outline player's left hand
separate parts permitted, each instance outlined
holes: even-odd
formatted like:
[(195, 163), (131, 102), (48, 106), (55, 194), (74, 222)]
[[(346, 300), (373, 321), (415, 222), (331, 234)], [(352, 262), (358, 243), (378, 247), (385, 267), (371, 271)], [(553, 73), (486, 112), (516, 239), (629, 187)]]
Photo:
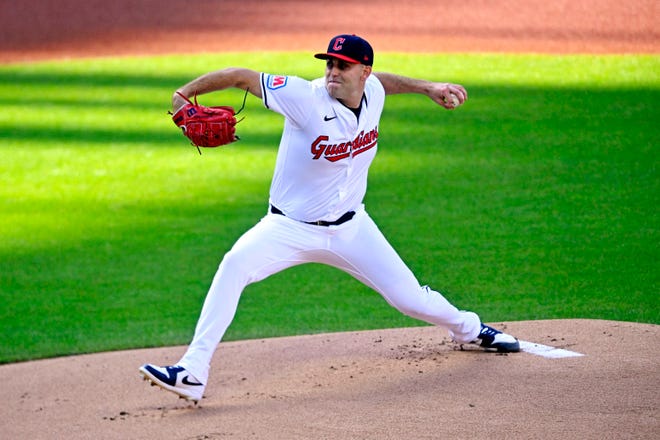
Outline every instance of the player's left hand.
[(464, 103), (469, 98), (466, 89), (461, 85), (449, 83), (433, 83), (429, 95), (432, 100), (446, 109), (454, 109)]
[(226, 106), (209, 107), (198, 104), (195, 95), (195, 103), (191, 102), (185, 95), (179, 93), (180, 97), (186, 102), (172, 116), (173, 121), (199, 150), (199, 147), (218, 147), (235, 141), (239, 139), (235, 133), (235, 126), (238, 122), (235, 117), (236, 113), (232, 107)]

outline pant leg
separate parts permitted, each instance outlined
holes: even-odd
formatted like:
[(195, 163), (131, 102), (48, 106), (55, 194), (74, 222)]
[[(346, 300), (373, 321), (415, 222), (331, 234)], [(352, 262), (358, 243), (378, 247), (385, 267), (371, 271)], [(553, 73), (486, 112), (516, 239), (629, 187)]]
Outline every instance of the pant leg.
[(224, 257), (214, 277), (204, 302), (191, 344), (178, 364), (184, 367), (203, 383), (207, 382), (211, 359), (218, 345), (235, 315), (241, 294), (246, 286), (292, 266), (308, 262), (310, 251), (323, 242), (311, 233), (311, 229), (300, 226), (308, 226), (279, 215), (269, 214), (241, 237)]
[(354, 224), (344, 230), (338, 227), (337, 232), (330, 242), (329, 249), (333, 255), (328, 257), (331, 264), (349, 273), (381, 294), (388, 303), (403, 313), (417, 319), (446, 328), (455, 340), (462, 343), (474, 340), (480, 331), (480, 318), (473, 312), (459, 310), (446, 299), (443, 295), (427, 286), (421, 286), (417, 279), (386, 239), (373, 221), (363, 210), (353, 219)]

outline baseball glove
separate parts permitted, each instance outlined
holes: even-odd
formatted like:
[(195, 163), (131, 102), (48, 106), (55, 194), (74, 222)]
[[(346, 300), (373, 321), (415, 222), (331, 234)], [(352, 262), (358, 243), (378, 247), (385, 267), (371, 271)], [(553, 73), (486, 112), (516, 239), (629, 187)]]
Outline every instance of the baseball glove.
[(177, 126), (182, 129), (183, 134), (197, 147), (200, 153), (199, 147), (211, 148), (229, 144), (240, 139), (235, 135), (235, 126), (238, 122), (235, 116), (237, 114), (231, 106), (221, 106), (209, 107), (198, 104), (196, 93), (194, 99), (194, 103), (181, 93), (176, 92), (188, 102), (181, 107), (173, 114), (172, 119)]

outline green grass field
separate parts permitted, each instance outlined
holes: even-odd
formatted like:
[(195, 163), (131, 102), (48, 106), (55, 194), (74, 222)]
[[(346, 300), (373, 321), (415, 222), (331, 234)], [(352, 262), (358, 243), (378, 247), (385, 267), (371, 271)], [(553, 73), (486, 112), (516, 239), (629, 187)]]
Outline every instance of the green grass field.
[[(455, 305), (477, 311), (485, 321), (588, 318), (660, 323), (658, 243), (660, 56), (417, 55), (381, 54), (376, 60), (377, 69), (465, 85), (471, 95), (467, 105), (453, 112), (444, 111), (422, 95), (389, 96), (380, 129), (380, 151), (371, 171), (366, 207), (422, 282), (442, 291)], [(79, 353), (189, 343), (208, 285), (224, 252), (264, 214), (282, 120), (250, 96), (238, 131), (243, 140), (227, 148), (204, 151), (202, 157), (179, 133), (166, 113), (173, 89), (202, 73), (231, 64), (312, 78), (320, 75), (324, 65), (305, 53), (273, 53), (81, 60), (0, 66), (0, 302), (0, 363)], [(335, 269), (310, 265), (289, 270), (247, 288), (226, 340), (322, 332), (422, 325), (390, 308), (378, 295)], [(202, 104), (241, 106), (242, 92), (227, 91), (201, 97)]]

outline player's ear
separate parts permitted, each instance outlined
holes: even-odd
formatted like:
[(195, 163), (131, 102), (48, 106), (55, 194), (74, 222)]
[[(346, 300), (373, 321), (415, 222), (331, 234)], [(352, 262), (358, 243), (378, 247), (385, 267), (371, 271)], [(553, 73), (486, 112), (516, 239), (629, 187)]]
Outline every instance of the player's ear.
[(372, 66), (368, 66), (364, 65), (363, 67), (362, 80), (366, 81), (366, 80), (371, 73), (372, 71)]

